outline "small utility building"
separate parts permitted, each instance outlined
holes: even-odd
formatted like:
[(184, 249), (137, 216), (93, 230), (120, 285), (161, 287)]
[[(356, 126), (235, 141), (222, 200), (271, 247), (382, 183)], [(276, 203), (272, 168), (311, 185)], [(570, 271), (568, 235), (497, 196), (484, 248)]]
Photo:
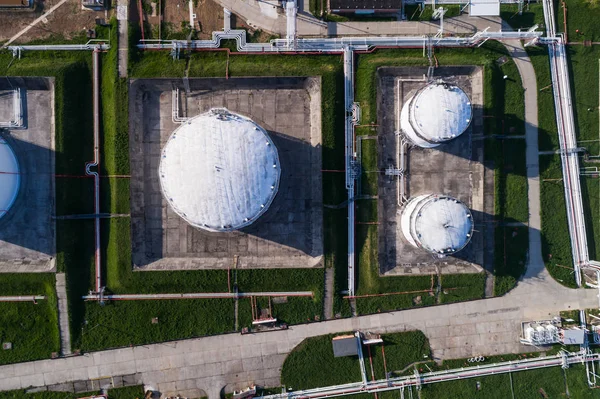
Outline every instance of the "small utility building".
[(353, 335), (345, 335), (341, 336), (333, 337), (332, 341), (334, 357), (358, 356), (358, 344), (357, 338)]
[(585, 340), (585, 331), (581, 329), (564, 329), (562, 332), (562, 340), (563, 344), (568, 345), (580, 345), (584, 344)]

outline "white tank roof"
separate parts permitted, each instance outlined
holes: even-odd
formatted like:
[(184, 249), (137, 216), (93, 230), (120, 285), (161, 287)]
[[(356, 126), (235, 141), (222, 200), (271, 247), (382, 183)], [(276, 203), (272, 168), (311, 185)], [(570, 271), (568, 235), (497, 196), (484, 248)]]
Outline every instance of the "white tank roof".
[(404, 235), (410, 243), (417, 247), (421, 247), (432, 253), (448, 255), (459, 251), (467, 245), (471, 238), (473, 230), (473, 222), (471, 213), (467, 207), (461, 202), (452, 197), (439, 195), (422, 195), (413, 198), (409, 201), (402, 212), (401, 227)]
[(250, 225), (268, 209), (278, 190), (281, 171), (277, 149), (265, 130), (250, 119), (223, 109), (211, 109), (210, 111), (190, 119), (174, 131), (163, 148), (159, 168), (159, 175), (163, 194), (172, 209), (191, 225), (210, 231), (231, 231)]
[(11, 147), (5, 140), (0, 137), (0, 219), (6, 214), (13, 204), (18, 194), (20, 185), (20, 173), (17, 159)]
[(429, 84), (418, 90), (403, 106), (400, 117), (401, 128), (413, 143), (419, 146), (428, 148), (435, 147), (460, 135), (468, 128), (472, 117), (472, 106), (467, 94), (457, 86), (438, 81)]

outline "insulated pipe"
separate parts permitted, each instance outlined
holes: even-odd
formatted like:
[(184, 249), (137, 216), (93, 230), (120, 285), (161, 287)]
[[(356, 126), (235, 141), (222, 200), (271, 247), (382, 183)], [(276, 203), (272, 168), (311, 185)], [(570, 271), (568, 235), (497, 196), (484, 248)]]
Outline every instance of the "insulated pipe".
[(85, 300), (97, 300), (101, 299), (108, 300), (159, 300), (182, 299), (233, 299), (259, 297), (312, 297), (314, 292), (308, 291), (301, 291), (299, 292), (252, 292), (201, 293), (185, 293), (163, 294), (124, 294), (106, 295), (92, 294), (81, 297)]
[[(93, 53), (93, 118), (94, 140), (94, 161), (86, 163), (85, 169), (86, 175), (94, 177), (94, 212), (96, 216), (100, 214), (100, 183), (98, 171), (91, 171), (90, 168), (93, 167), (97, 168), (100, 162), (99, 145), (99, 132), (100, 128), (99, 103), (99, 50), (95, 49)], [(101, 288), (101, 276), (100, 233), (100, 218), (97, 216), (94, 218), (95, 240), (95, 288), (96, 292), (100, 292)]]
[(44, 296), (29, 295), (27, 296), (0, 296), (0, 302), (28, 302), (30, 301), (35, 302), (38, 300), (43, 300), (47, 298)]

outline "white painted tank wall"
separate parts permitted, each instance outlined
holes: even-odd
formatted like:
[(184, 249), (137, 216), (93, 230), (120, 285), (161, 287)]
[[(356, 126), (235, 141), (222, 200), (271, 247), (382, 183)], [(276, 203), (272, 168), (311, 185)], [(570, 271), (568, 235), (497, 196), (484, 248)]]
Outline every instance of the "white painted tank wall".
[(7, 214), (17, 198), (20, 186), (20, 173), (18, 161), (14, 152), (8, 143), (0, 137), (0, 218)]
[(267, 211), (278, 191), (281, 171), (277, 149), (266, 131), (250, 119), (223, 109), (213, 109), (208, 112), (189, 119), (174, 131), (163, 148), (158, 172), (163, 195), (174, 211), (191, 225), (206, 230), (214, 232), (237, 230), (251, 224)]
[(469, 242), (472, 236), (473, 228), (473, 219), (470, 211), (463, 203), (449, 196), (437, 195), (420, 195), (409, 200), (402, 211), (401, 220), (401, 228), (404, 236), (413, 246), (421, 248), (438, 255), (446, 255), (454, 253), (464, 248)]
[(425, 148), (432, 148), (457, 137), (464, 133), (470, 124), (472, 116), (472, 105), (466, 93), (457, 86), (438, 81), (428, 84), (420, 89), (403, 105), (400, 115), (400, 128), (414, 145)]

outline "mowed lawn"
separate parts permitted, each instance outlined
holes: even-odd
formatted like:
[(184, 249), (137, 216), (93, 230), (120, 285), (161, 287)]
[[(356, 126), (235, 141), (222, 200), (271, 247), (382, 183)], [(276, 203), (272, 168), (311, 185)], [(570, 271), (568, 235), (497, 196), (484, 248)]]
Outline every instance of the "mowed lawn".
[(0, 292), (4, 295), (45, 295), (46, 299), (37, 301), (37, 304), (32, 302), (0, 302), (0, 343), (12, 343), (12, 350), (0, 350), (0, 364), (5, 364), (49, 358), (53, 352), (60, 352), (60, 341), (58, 329), (57, 301), (55, 291), (55, 283), (54, 274), (45, 273), (43, 274), (5, 274), (0, 276)]

